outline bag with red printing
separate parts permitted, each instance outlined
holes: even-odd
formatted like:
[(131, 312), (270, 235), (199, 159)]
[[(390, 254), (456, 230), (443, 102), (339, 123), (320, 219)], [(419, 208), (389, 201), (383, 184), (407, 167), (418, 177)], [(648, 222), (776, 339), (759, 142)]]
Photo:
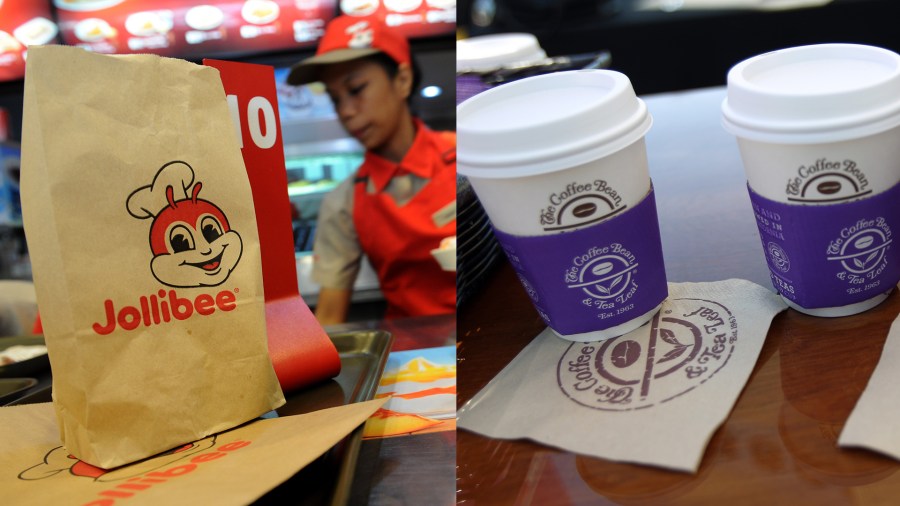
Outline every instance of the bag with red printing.
[(95, 466), (109, 468), (132, 462), (247, 422), (285, 403), (268, 354), (259, 242), (251, 190), (217, 69), (152, 55), (106, 56), (64, 46), (29, 47), (24, 96), (21, 185), (24, 223), (45, 337), (53, 373), (53, 399), (63, 442), (71, 454)]

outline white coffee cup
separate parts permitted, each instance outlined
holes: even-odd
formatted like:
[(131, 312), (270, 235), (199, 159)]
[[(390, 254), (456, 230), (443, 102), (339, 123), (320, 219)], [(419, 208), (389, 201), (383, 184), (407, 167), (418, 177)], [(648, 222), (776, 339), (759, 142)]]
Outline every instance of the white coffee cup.
[(571, 185), (609, 190), (605, 195), (615, 203), (631, 207), (644, 198), (651, 189), (644, 138), (653, 121), (643, 102), (637, 98), (627, 77), (621, 73), (605, 70), (580, 70), (539, 76), (516, 82), (488, 91), (476, 101), (462, 104), (457, 111), (458, 152), (458, 172), (468, 178), (495, 227), (505, 232), (520, 235), (537, 235), (560, 232), (540, 221), (549, 207), (561, 208), (569, 198), (583, 192)]
[[(635, 94), (628, 77), (620, 73), (607, 70), (579, 70), (531, 77), (489, 90), (466, 101), (457, 108), (457, 171), (468, 179), (496, 230), (513, 236), (532, 237), (562, 234), (591, 227), (617, 218), (646, 199), (651, 189), (644, 139), (652, 121), (645, 105)], [(608, 328), (599, 320), (594, 330), (576, 334), (556, 333), (565, 339), (587, 341), (615, 337), (646, 323), (658, 310), (658, 305), (626, 322)]]
[(535, 35), (527, 33), (500, 33), (473, 37), (456, 41), (456, 48), (456, 101), (457, 105), (467, 99), (490, 88), (484, 76), (504, 68), (533, 65), (548, 58)]
[(509, 65), (526, 65), (541, 61), (547, 57), (538, 40), (533, 34), (525, 33), (499, 33), (479, 36), (458, 40), (456, 44), (456, 73), (483, 73), (493, 71)]
[[(897, 163), (900, 158), (900, 55), (881, 48), (851, 44), (823, 44), (790, 48), (759, 55), (736, 64), (728, 73), (727, 97), (722, 106), (724, 128), (737, 137), (748, 183), (753, 192), (771, 201), (796, 206), (816, 206), (839, 205), (870, 198), (892, 189), (900, 180)], [(833, 307), (802, 307), (785, 297), (787, 303), (799, 311), (816, 316), (843, 316), (864, 311), (882, 302), (892, 290), (892, 284), (865, 300)]]

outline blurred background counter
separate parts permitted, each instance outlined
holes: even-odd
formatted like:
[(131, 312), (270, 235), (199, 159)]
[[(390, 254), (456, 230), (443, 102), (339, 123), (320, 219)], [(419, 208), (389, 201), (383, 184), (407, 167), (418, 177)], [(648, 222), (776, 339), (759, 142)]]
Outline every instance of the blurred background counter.
[(900, 13), (900, 3), (890, 0), (463, 0), (458, 7), (459, 32), (469, 37), (493, 33), (522, 32), (533, 33), (549, 56), (555, 56), (608, 50), (612, 57), (612, 68), (628, 75), (639, 95), (719, 85), (724, 83), (726, 72), (734, 64), (752, 55), (790, 46), (826, 42), (857, 42), (900, 51), (900, 33), (893, 26)]

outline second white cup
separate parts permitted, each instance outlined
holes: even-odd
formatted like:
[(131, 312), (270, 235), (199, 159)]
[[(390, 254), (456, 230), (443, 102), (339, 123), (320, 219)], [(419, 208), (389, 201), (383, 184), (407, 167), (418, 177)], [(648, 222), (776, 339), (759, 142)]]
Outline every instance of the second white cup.
[(754, 211), (773, 284), (788, 305), (804, 313), (819, 316), (844, 316), (867, 310), (885, 300), (900, 278), (900, 248), (893, 246), (893, 235), (900, 231), (900, 102), (900, 55), (881, 48), (850, 44), (824, 44), (790, 48), (753, 57), (734, 66), (728, 74), (728, 95), (722, 107), (724, 128), (737, 136)]

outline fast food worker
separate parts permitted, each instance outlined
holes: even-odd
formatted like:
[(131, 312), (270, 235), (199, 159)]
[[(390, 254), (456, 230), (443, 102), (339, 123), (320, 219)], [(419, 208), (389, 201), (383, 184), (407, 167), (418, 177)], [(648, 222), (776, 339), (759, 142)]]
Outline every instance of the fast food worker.
[(417, 82), (407, 39), (375, 18), (339, 16), (329, 23), (314, 56), (292, 66), (287, 82), (295, 85), (321, 81), (330, 97), (343, 128), (365, 147), (364, 161), (356, 171), (325, 197), (320, 208), (314, 245), (313, 279), (321, 286), (315, 314), (322, 325), (346, 321), (353, 288), (363, 253), (368, 257), (378, 276), (380, 287), (387, 302), (386, 318), (453, 313), (456, 305), (455, 273), (442, 270), (430, 252), (440, 246), (442, 239), (456, 235), (456, 158), (455, 133), (433, 131), (412, 113), (408, 102)]

